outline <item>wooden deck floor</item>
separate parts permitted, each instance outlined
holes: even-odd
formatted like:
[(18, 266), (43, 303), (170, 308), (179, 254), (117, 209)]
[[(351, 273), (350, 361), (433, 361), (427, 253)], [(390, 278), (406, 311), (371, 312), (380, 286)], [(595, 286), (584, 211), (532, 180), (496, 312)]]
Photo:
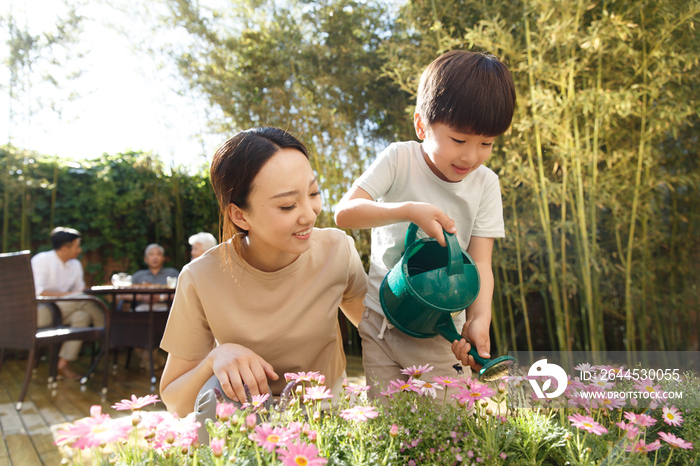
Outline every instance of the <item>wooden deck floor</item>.
[[(52, 466), (60, 464), (62, 459), (59, 449), (55, 446), (53, 433), (60, 424), (88, 416), (91, 405), (101, 405), (103, 412), (115, 417), (125, 415), (112, 409), (112, 404), (134, 395), (160, 394), (157, 386), (151, 386), (147, 372), (138, 368), (138, 358), (132, 357), (130, 368), (124, 368), (125, 353), (120, 356), (120, 364), (117, 372), (110, 375), (109, 391), (105, 397), (101, 397), (101, 373), (99, 369), (83, 387), (76, 381), (59, 381), (57, 389), (53, 391), (47, 388), (47, 363), (43, 360), (35, 372), (21, 411), (17, 412), (14, 408), (20, 392), (27, 359), (17, 359), (9, 353), (0, 373), (0, 425), (3, 441), (0, 445), (0, 465), (28, 466), (41, 465)], [(361, 360), (356, 356), (348, 356), (348, 375), (351, 383), (364, 384)], [(73, 366), (76, 370), (86, 371), (89, 357), (81, 356), (81, 360)], [(149, 409), (161, 410), (166, 408), (161, 402)]]

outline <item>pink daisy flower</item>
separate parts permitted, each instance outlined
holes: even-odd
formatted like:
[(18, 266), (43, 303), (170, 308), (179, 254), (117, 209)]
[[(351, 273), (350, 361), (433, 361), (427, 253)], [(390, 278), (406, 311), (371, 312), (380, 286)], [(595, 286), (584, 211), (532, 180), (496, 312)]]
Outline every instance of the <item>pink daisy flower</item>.
[(679, 426), (684, 422), (682, 415), (674, 405), (670, 408), (666, 407), (666, 406), (662, 408), (662, 413), (663, 421), (669, 425)]
[(621, 430), (626, 431), (626, 435), (628, 439), (633, 440), (636, 438), (639, 433), (639, 427), (636, 426), (632, 424), (628, 424), (623, 421), (621, 422), (617, 422), (616, 424)]
[(151, 412), (143, 412), (141, 416), (141, 421), (139, 425), (139, 429), (144, 429), (148, 431), (153, 431), (163, 422), (171, 422), (173, 419), (173, 415), (167, 412), (157, 411)]
[(596, 435), (600, 435), (609, 431), (605, 428), (598, 423), (594, 421), (592, 417), (579, 414), (569, 415), (568, 418), (573, 426), (587, 431)]
[(693, 449), (692, 443), (686, 441), (672, 434), (668, 434), (663, 432), (659, 432), (659, 436), (672, 447), (675, 448), (689, 449)]
[(259, 446), (264, 448), (270, 453), (283, 443), (287, 432), (282, 428), (278, 427), (273, 428), (270, 424), (264, 423), (255, 427), (255, 431), (256, 432), (249, 434), (249, 439), (256, 442)]
[(348, 421), (359, 421), (363, 422), (369, 419), (375, 418), (379, 415), (374, 407), (364, 406), (356, 406), (351, 408), (343, 410), (340, 414), (342, 418)]
[(134, 395), (132, 395), (130, 400), (123, 399), (122, 401), (117, 403), (112, 406), (112, 408), (118, 411), (125, 410), (131, 410), (133, 411), (142, 409), (144, 407), (157, 402), (160, 401), (157, 395), (148, 395), (144, 397), (140, 397), (138, 398)]
[(217, 403), (216, 410), (216, 416), (220, 421), (226, 422), (237, 409), (233, 403)]
[(601, 399), (602, 407), (606, 408), (612, 411), (615, 409), (621, 409), (626, 405), (626, 401), (622, 398), (607, 398)]
[(411, 383), (411, 380), (405, 381), (398, 379), (398, 380), (390, 382), (390, 390), (393, 390), (392, 394), (393, 393), (405, 391), (407, 392), (410, 391), (417, 393), (421, 392), (416, 386)]
[(514, 386), (514, 387), (519, 386), (522, 382), (523, 380), (527, 380), (522, 376), (508, 376), (507, 380), (508, 384)]
[(326, 465), (328, 459), (318, 456), (318, 451), (315, 445), (303, 442), (286, 445), (288, 449), (279, 448), (278, 450), (279, 458), (284, 466), (321, 466)]
[(416, 385), (420, 390), (421, 395), (426, 395), (432, 397), (434, 400), (437, 396), (437, 390), (443, 390), (443, 387), (438, 384), (434, 382), (429, 382), (418, 379), (412, 379), (412, 384)]
[(256, 395), (252, 396), (252, 399), (250, 403), (243, 403), (242, 406), (243, 409), (253, 408), (254, 412), (264, 406), (264, 404), (270, 396), (269, 394), (263, 394), (261, 395)]
[(358, 385), (347, 385), (349, 386), (345, 387), (345, 391), (353, 395), (358, 396), (363, 393), (369, 390), (371, 386), (365, 385), (364, 386)]
[(606, 377), (601, 374), (600, 374), (596, 376), (591, 380), (590, 385), (597, 387), (603, 390), (607, 390), (613, 387), (614, 387), (614, 383), (610, 382)]
[(632, 445), (628, 445), (625, 449), (625, 451), (636, 453), (646, 453), (652, 451), (657, 450), (661, 447), (660, 442), (661, 441), (657, 440), (647, 445), (643, 439), (641, 439)]
[(583, 363), (576, 365), (574, 368), (575, 370), (580, 372), (583, 371), (587, 371), (589, 372), (594, 370), (594, 367), (592, 366), (588, 363)]
[(469, 409), (473, 406), (476, 401), (493, 396), (497, 392), (486, 385), (475, 381), (474, 380), (469, 388), (461, 389), (457, 395), (451, 395), (460, 402), (468, 404)]
[(120, 441), (127, 438), (133, 427), (130, 422), (130, 418), (125, 418), (116, 420), (112, 420), (109, 415), (103, 415), (101, 414), (95, 417), (89, 417), (81, 419), (77, 421), (65, 431), (58, 431), (58, 437), (55, 443), (59, 445), (69, 444), (73, 448), (82, 450), (86, 448), (99, 447), (111, 442)]
[(324, 386), (314, 386), (306, 389), (304, 396), (304, 400), (315, 400), (313, 401), (319, 400), (328, 399), (333, 397), (330, 390)]
[(223, 450), (226, 444), (226, 439), (221, 438), (223, 439), (211, 439), (210, 443), (210, 447), (212, 450), (213, 455), (218, 458), (222, 456), (223, 454)]
[(169, 449), (171, 446), (188, 447), (195, 443), (198, 439), (197, 431), (201, 424), (195, 420), (195, 416), (191, 414), (184, 418), (173, 417), (164, 419), (156, 428), (155, 435), (154, 445), (157, 450), (161, 451)]
[(630, 412), (625, 412), (624, 417), (634, 424), (642, 428), (650, 427), (656, 423), (655, 419), (645, 414), (637, 414)]
[[(322, 375), (318, 372), (301, 372), (297, 373), (285, 373), (285, 380), (288, 382), (292, 381), (292, 380), (300, 382), (320, 382)], [(325, 380), (325, 377), (322, 378)]]
[(456, 385), (458, 381), (449, 377), (436, 376), (432, 377), (433, 381), (443, 385), (443, 386), (447, 388), (448, 387), (455, 386)]
[(632, 386), (642, 393), (656, 393), (657, 397), (665, 392), (661, 391), (661, 386), (658, 384), (654, 385), (654, 381), (649, 378), (644, 379)]
[(421, 375), (433, 370), (433, 367), (426, 364), (426, 365), (416, 367), (415, 365), (401, 370), (401, 374), (407, 375), (414, 378), (420, 378)]

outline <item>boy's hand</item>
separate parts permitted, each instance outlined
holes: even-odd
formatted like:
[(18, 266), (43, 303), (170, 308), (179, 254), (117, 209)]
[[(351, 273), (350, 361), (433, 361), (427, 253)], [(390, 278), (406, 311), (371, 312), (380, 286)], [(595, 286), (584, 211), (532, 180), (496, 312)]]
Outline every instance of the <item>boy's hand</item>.
[(445, 247), (446, 243), (443, 232), (443, 229), (448, 232), (454, 234), (456, 230), (455, 222), (436, 206), (426, 203), (416, 202), (411, 205), (410, 214), (410, 220), (414, 223), (430, 237), (436, 239), (441, 246)]
[(461, 333), (463, 338), (452, 343), (452, 350), (456, 357), (464, 365), (468, 365), (473, 369), (478, 371), (481, 367), (468, 352), (471, 348), (471, 341), (476, 348), (478, 353), (482, 358), (489, 359), (491, 354), (489, 353), (490, 343), (489, 331), (490, 325), (490, 318), (481, 317), (476, 317), (468, 320), (464, 325)]

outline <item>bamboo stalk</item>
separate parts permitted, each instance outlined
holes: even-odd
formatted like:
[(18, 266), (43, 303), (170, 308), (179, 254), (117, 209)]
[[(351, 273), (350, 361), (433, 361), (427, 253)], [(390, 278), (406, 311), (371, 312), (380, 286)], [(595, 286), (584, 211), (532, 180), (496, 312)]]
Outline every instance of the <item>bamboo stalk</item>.
[[(500, 311), (501, 316), (505, 315), (505, 309), (503, 298), (505, 291), (501, 282), (500, 274), (497, 269), (494, 273), (494, 296), (498, 297), (493, 301), (498, 303), (498, 307)], [(516, 344), (516, 333), (514, 320), (512, 311), (509, 312), (510, 328), (511, 328), (510, 335), (512, 351), (517, 351)], [(499, 253), (502, 257), (503, 253), (502, 241), (498, 240), (497, 239), (496, 244), (499, 250)], [(505, 334), (505, 325), (502, 330)]]
[(625, 280), (625, 310), (626, 332), (626, 347), (627, 351), (635, 351), (636, 347), (635, 334), (635, 318), (633, 306), (632, 285), (632, 269), (633, 251), (635, 243), (635, 231), (640, 194), (641, 180), (641, 176), (644, 162), (647, 109), (648, 101), (648, 94), (646, 88), (648, 83), (646, 45), (644, 29), (644, 16), (642, 9), (641, 13), (642, 17), (640, 24), (642, 32), (642, 52), (643, 56), (642, 63), (642, 72), (644, 87), (644, 92), (642, 96), (641, 117), (638, 148), (637, 166), (635, 172), (635, 182), (634, 186), (632, 208), (630, 216), (630, 224), (628, 236), (626, 255)]
[(526, 14), (524, 18), (525, 27), (528, 68), (529, 89), (534, 130), (541, 198), (541, 211), (547, 251), (549, 270), (549, 277), (556, 324), (556, 334), (560, 350), (566, 348), (566, 337), (564, 333), (564, 324), (556, 268), (557, 259), (553, 244), (549, 211), (549, 204), (547, 190), (547, 182), (544, 172), (544, 168), (541, 139), (537, 114), (531, 45), (529, 22)]
[(527, 303), (525, 298), (524, 283), (522, 267), (522, 262), (520, 242), (520, 233), (516, 205), (516, 199), (513, 195), (512, 201), (513, 207), (514, 229), (514, 235), (516, 246), (516, 252), (520, 297), (526, 332), (527, 343), (530, 360), (533, 360), (533, 349), (529, 318)]
[[(506, 301), (508, 312), (509, 318), (511, 321), (511, 338), (513, 347), (513, 351), (517, 351), (517, 346), (516, 337), (517, 335), (515, 327), (515, 323), (514, 312), (512, 302), (511, 293), (509, 290), (506, 294)], [(509, 283), (508, 280), (506, 268), (502, 265), (501, 270), (503, 277), (504, 283)]]
[[(580, 156), (573, 157), (576, 183), (576, 187), (575, 196), (577, 204), (578, 224), (583, 256), (583, 260), (581, 264), (581, 274), (584, 286), (585, 298), (585, 304), (587, 311), (590, 336), (591, 351), (597, 352), (600, 349), (599, 340), (602, 336), (597, 328), (598, 323), (596, 317), (592, 311), (591, 303), (593, 299), (592, 294), (590, 271), (590, 255), (588, 245), (588, 230), (585, 213), (583, 180)], [(575, 116), (573, 119), (574, 131), (574, 148), (577, 153), (581, 151), (580, 140), (580, 135), (578, 125), (578, 120)]]

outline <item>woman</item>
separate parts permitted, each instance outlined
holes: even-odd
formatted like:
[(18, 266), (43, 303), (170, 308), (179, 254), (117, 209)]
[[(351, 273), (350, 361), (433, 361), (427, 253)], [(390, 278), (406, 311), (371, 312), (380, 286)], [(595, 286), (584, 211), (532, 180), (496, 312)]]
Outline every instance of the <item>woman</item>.
[(210, 170), (222, 217), (224, 242), (184, 267), (180, 275), (174, 302), (161, 346), (169, 354), (161, 381), (161, 396), (169, 411), (183, 416), (193, 411), (199, 390), (214, 374), (228, 397), (235, 401), (245, 401), (244, 382), (253, 395), (268, 393), (279, 396), (285, 385), (283, 374), (288, 372), (317, 371), (324, 375), (329, 386), (341, 385), (346, 364), (337, 316), (338, 306), (356, 326), (364, 309), (362, 302), (366, 291), (366, 276), (352, 239), (340, 230), (312, 228), (322, 207), (318, 182), (311, 168), (305, 146), (290, 134), (276, 128), (257, 128), (241, 132), (229, 139), (217, 150)]

